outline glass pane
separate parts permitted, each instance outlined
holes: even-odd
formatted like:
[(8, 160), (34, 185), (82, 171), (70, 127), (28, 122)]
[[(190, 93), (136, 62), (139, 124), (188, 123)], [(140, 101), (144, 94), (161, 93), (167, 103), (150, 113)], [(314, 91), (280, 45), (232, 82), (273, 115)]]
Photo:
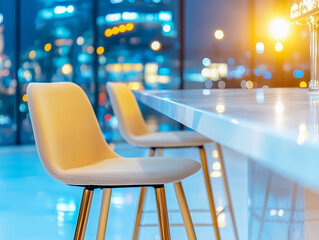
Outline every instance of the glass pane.
[(239, 88), (242, 80), (249, 80), (250, 55), (251, 56), (249, 41), (249, 5), (245, 0), (227, 1), (216, 1), (200, 0), (196, 1), (186, 0), (185, 3), (185, 71), (184, 75), (185, 79), (185, 88)]
[[(99, 107), (98, 114), (99, 122), (107, 140), (115, 140), (120, 139), (117, 129), (117, 121), (112, 112), (110, 104), (107, 100), (106, 89), (106, 81), (126, 82), (131, 90), (154, 89), (164, 89), (179, 88), (180, 84), (179, 69), (179, 51), (180, 47), (179, 42), (179, 14), (178, 1), (172, 0), (100, 0), (97, 23), (98, 27), (98, 47), (97, 51), (99, 60), (98, 74), (99, 88)], [(165, 118), (161, 118), (155, 111), (142, 108), (146, 121), (153, 130), (169, 130), (178, 127), (178, 124)]]
[(1, 0), (0, 3), (0, 145), (11, 144), (15, 143), (16, 135), (15, 112), (15, 103), (16, 81), (14, 72), (15, 56), (14, 46), (15, 40), (15, 36), (14, 1), (7, 1)]
[(77, 1), (65, 1), (25, 0), (21, 0), (21, 15), (21, 63), (19, 71), (19, 75), (21, 96), (19, 109), (21, 113), (21, 139), (22, 143), (33, 142), (33, 136), (25, 96), (26, 87), (29, 82), (48, 82), (71, 81), (80, 85), (87, 94), (92, 103), (94, 102), (93, 61), (93, 35), (92, 12), (92, 1), (87, 0)]

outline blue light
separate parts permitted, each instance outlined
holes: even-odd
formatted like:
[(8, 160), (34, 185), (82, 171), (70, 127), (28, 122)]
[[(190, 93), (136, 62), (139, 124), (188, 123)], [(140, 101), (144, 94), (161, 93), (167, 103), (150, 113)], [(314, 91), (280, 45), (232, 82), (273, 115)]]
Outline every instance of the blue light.
[(65, 6), (56, 6), (54, 9), (54, 13), (57, 14), (62, 14), (66, 12), (67, 10)]
[(304, 71), (302, 70), (296, 70), (298, 69), (294, 70), (293, 74), (295, 78), (303, 78), (304, 76)]
[(146, 14), (145, 18), (147, 22), (148, 21), (154, 21), (154, 15), (152, 14)]
[(39, 12), (40, 17), (41, 15), (43, 19), (51, 19), (53, 17), (53, 13), (52, 10), (44, 9)]
[(270, 71), (266, 71), (263, 73), (263, 77), (266, 79), (271, 79), (272, 77), (272, 75)]
[(91, 59), (90, 60), (90, 56), (91, 55), (87, 54), (81, 53), (83, 54), (79, 54), (77, 58), (80, 63), (88, 63)]
[(123, 0), (110, 0), (111, 5), (112, 4), (115, 4), (123, 2)]
[(159, 20), (162, 21), (171, 21), (172, 19), (172, 13), (169, 11), (163, 11), (159, 12)]
[(206, 57), (207, 58), (203, 58), (202, 63), (205, 67), (209, 66), (211, 64), (211, 60), (210, 59)]
[(256, 90), (256, 99), (257, 103), (261, 104), (264, 103), (264, 89), (260, 88)]
[(27, 109), (26, 105), (24, 104), (20, 104), (19, 108), (20, 112), (25, 112)]
[(169, 75), (171, 72), (169, 68), (160, 68), (158, 73), (160, 74), (158, 75)]
[(237, 66), (235, 69), (235, 70), (232, 71), (232, 76), (235, 78), (242, 78), (242, 77), (246, 71), (246, 68), (244, 66), (240, 65), (241, 66)]
[(73, 13), (74, 11), (74, 6), (73, 5), (69, 5), (66, 10), (68, 13)]
[(241, 65), (237, 67), (237, 71), (242, 75), (245, 73), (246, 69), (244, 66)]
[(160, 124), (159, 129), (161, 131), (170, 131), (171, 129), (171, 125), (167, 124)]
[(168, 33), (171, 31), (172, 27), (168, 24), (164, 24), (162, 28), (163, 30), (163, 32)]
[(0, 13), (0, 25), (2, 23), (4, 18), (3, 19), (3, 14)]
[(119, 13), (114, 13), (112, 14), (105, 15), (107, 16), (105, 18), (107, 22), (117, 22), (121, 20), (121, 14)]
[(262, 69), (258, 68), (255, 68), (253, 71), (254, 75), (257, 76), (261, 76), (262, 74)]
[(138, 17), (138, 13), (134, 12), (123, 12), (122, 14), (122, 18), (123, 20), (127, 20), (132, 21), (137, 19)]
[(230, 65), (234, 65), (235, 64), (235, 60), (233, 58), (229, 58), (228, 61), (229, 66)]
[(160, 0), (153, 0), (153, 3), (160, 3), (162, 1)]

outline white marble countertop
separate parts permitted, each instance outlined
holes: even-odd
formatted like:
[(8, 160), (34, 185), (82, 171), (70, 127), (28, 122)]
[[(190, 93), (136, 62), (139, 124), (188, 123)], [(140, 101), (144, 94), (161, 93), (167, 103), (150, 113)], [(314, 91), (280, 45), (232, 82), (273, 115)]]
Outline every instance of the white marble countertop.
[(236, 89), (214, 90), (176, 90), (154, 91), (141, 91), (135, 93), (138, 100), (160, 112), (176, 120), (190, 128), (218, 142), (239, 152), (277, 172), (298, 182), (319, 190), (319, 143), (318, 139), (319, 119), (319, 98), (309, 96), (308, 89), (287, 88), (283, 89), (254, 89), (250, 90)]

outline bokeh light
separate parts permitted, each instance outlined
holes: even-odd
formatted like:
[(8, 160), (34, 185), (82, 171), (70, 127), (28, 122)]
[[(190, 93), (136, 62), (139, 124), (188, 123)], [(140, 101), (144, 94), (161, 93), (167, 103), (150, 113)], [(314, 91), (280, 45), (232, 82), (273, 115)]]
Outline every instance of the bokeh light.
[(288, 38), (287, 37), (289, 33), (289, 22), (286, 20), (282, 18), (275, 18), (270, 24), (269, 28), (270, 32), (274, 39), (278, 40), (282, 40), (286, 38)]
[(256, 45), (256, 50), (258, 54), (260, 54), (264, 53), (264, 49), (265, 49), (264, 43), (260, 42), (259, 41)]
[(98, 52), (96, 53), (100, 55), (104, 53), (104, 47), (103, 46), (99, 46), (96, 51)]
[(117, 27), (113, 27), (112, 29), (112, 33), (113, 35), (117, 35), (119, 32), (119, 28)]
[(126, 31), (126, 26), (123, 24), (119, 26), (119, 30), (122, 34), (123, 33)]
[(83, 45), (84, 41), (84, 38), (81, 36), (80, 35), (77, 39), (77, 43), (79, 46)]
[(219, 29), (215, 31), (214, 35), (217, 40), (222, 40), (224, 37), (224, 32), (221, 30)]
[(94, 47), (93, 46), (89, 46), (88, 48), (87, 46), (87, 51), (90, 55), (91, 54), (94, 52)]
[(129, 31), (133, 30), (134, 28), (134, 24), (133, 23), (130, 23), (126, 24), (126, 30)]
[(299, 85), (301, 89), (302, 88), (307, 88), (307, 83), (305, 81), (301, 81)]
[(22, 98), (23, 102), (27, 102), (27, 94), (24, 94)]
[(151, 44), (151, 49), (155, 51), (157, 51), (161, 49), (161, 43), (158, 41), (153, 41)]
[(163, 24), (163, 30), (166, 34), (167, 33), (171, 31), (171, 26), (169, 24), (165, 24), (164, 26)]
[(53, 48), (52, 47), (51, 43), (47, 43), (46, 45), (45, 43), (44, 50), (48, 52), (49, 51)]
[(283, 43), (281, 42), (276, 42), (275, 47), (276, 52), (282, 52), (284, 48)]
[(211, 64), (211, 60), (210, 59), (206, 57), (207, 58), (203, 58), (202, 63), (205, 67), (209, 66)]
[(137, 82), (131, 82), (128, 84), (128, 88), (131, 90), (138, 90), (140, 88), (140, 84)]
[(72, 73), (73, 69), (72, 65), (68, 63), (66, 65), (65, 63), (62, 67), (62, 72), (64, 75), (68, 75)]
[(36, 54), (35, 50), (33, 50), (29, 52), (29, 58), (30, 60), (34, 60), (36, 58)]
[(106, 29), (104, 33), (105, 36), (107, 37), (111, 37), (112, 35), (112, 30), (110, 29)]
[(216, 106), (216, 110), (218, 113), (222, 113), (225, 112), (225, 105), (221, 104), (217, 105)]

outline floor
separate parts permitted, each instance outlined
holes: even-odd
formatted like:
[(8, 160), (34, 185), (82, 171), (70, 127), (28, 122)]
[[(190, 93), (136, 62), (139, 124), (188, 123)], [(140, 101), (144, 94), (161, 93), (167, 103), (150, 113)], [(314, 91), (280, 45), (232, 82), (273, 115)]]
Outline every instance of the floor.
[[(53, 240), (72, 239), (74, 233), (82, 192), (81, 188), (67, 186), (51, 178), (45, 171), (38, 157), (34, 146), (24, 146), (20, 147), (0, 147), (0, 240), (7, 240)], [(285, 194), (280, 198), (276, 194), (284, 189), (273, 189), (276, 184), (268, 185), (272, 181), (283, 183), (286, 180), (276, 179), (276, 175), (263, 175), (268, 173), (253, 165), (244, 157), (226, 148), (223, 148), (227, 173), (229, 181), (237, 225), (240, 239), (304, 239), (304, 228), (303, 199), (295, 197), (297, 203), (292, 204), (293, 195)], [(105, 239), (120, 240), (132, 239), (134, 223), (139, 193), (139, 189), (115, 189), (112, 194), (110, 215)], [(183, 181), (186, 195), (192, 214), (198, 240), (215, 239), (211, 218), (208, 209), (208, 202), (206, 194), (203, 175), (201, 171)], [(210, 144), (205, 147), (211, 169), (211, 179), (217, 208), (220, 212), (218, 219), (222, 239), (230, 240), (234, 239), (232, 224), (224, 191), (222, 179), (214, 144)], [(157, 223), (156, 207), (153, 189), (148, 189), (145, 210), (139, 239), (152, 240), (160, 239)], [(182, 223), (175, 194), (172, 186), (168, 185), (166, 189), (172, 239), (177, 240), (187, 239), (186, 233)], [(102, 191), (97, 189), (94, 193), (85, 239), (95, 239), (99, 214)], [(113, 145), (116, 152), (125, 157), (142, 156), (148, 156), (148, 149), (138, 149), (122, 143)], [(164, 150), (163, 155), (185, 157), (200, 161), (198, 148)], [(301, 195), (303, 190), (297, 186), (283, 184), (286, 191)], [(291, 214), (287, 215), (289, 208), (297, 216)], [(263, 177), (256, 179), (256, 174)], [(281, 235), (284, 230), (286, 235)], [(285, 220), (280, 220), (282, 216)], [(285, 203), (284, 199), (288, 199)]]

